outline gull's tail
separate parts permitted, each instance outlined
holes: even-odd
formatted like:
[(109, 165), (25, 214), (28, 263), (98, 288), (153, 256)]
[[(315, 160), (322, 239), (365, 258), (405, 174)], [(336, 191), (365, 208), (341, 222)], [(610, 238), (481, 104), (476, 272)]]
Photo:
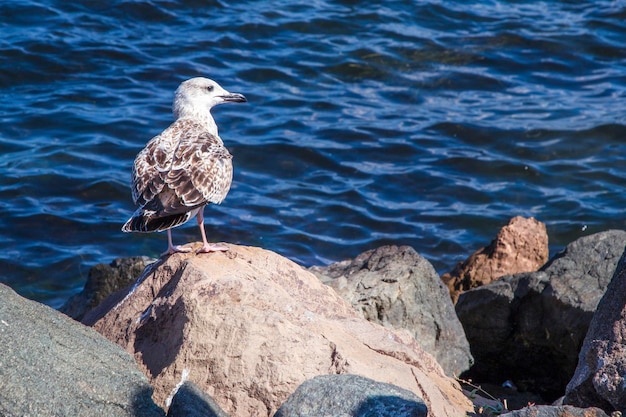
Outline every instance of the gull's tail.
[(124, 232), (143, 232), (143, 233), (164, 231), (183, 224), (196, 215), (198, 210), (181, 213), (164, 215), (154, 211), (138, 209), (128, 221), (123, 226), (121, 230)]

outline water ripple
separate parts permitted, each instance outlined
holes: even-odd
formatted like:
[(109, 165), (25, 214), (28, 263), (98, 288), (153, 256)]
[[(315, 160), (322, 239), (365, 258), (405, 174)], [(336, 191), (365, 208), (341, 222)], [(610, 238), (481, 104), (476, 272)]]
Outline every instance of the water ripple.
[[(626, 157), (626, 6), (616, 1), (519, 3), (487, 0), (476, 3), (391, 0), (381, 4), (323, 0), (308, 3), (175, 0), (142, 2), (119, 0), (109, 3), (16, 0), (0, 5), (6, 24), (0, 27), (0, 226), (2, 280), (26, 295), (56, 306), (83, 285), (89, 266), (121, 256), (159, 254), (165, 245), (164, 235), (125, 235), (119, 229), (133, 209), (128, 185), (132, 160), (141, 147), (170, 123), (173, 91), (182, 79), (204, 74), (249, 97), (248, 105), (219, 107), (214, 111), (223, 139), (234, 156), (235, 179), (225, 204), (206, 208), (209, 238), (269, 248), (306, 265), (335, 261), (383, 244), (411, 244), (443, 273), (475, 248), (485, 245), (509, 218), (516, 215), (534, 216), (547, 223), (552, 252), (579, 236), (611, 228), (626, 228), (623, 212)], [(175, 230), (176, 241), (198, 240), (198, 229), (192, 226)]]

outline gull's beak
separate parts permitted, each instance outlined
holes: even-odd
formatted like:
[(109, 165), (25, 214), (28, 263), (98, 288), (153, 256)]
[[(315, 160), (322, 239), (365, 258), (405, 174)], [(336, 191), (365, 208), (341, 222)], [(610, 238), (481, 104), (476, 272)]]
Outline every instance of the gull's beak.
[(220, 96), (223, 100), (225, 102), (247, 102), (247, 99), (242, 94), (236, 93), (228, 93), (228, 94)]

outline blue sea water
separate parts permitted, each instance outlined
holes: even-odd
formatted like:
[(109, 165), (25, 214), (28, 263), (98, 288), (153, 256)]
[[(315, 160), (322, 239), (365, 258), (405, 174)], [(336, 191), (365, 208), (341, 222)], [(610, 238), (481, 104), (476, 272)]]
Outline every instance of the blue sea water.
[[(173, 92), (181, 81), (198, 75), (213, 78), (230, 91), (246, 94), (249, 103), (219, 106), (214, 112), (222, 138), (234, 156), (235, 172), (232, 190), (223, 204), (206, 208), (208, 239), (265, 247), (306, 266), (331, 263), (384, 244), (410, 244), (443, 274), (482, 245), (486, 245), (513, 215), (532, 216), (547, 224), (552, 255), (576, 238), (607, 229), (626, 229), (626, 3), (622, 1), (382, 1), (315, 0), (300, 2), (166, 0), (152, 1), (14, 1), (0, 3), (0, 280), (26, 296), (56, 307), (82, 288), (91, 265), (134, 255), (158, 256), (166, 247), (165, 234), (124, 234), (119, 229), (134, 209), (129, 190), (131, 161), (147, 141), (170, 124)], [(176, 243), (200, 240), (195, 221), (173, 232)]]

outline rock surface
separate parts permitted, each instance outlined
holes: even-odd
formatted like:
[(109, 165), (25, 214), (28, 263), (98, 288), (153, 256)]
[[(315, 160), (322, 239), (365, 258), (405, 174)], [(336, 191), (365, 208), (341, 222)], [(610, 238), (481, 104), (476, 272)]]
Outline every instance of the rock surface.
[(87, 281), (82, 291), (69, 299), (59, 310), (73, 319), (80, 321), (88, 311), (96, 307), (109, 295), (130, 285), (138, 278), (147, 265), (156, 260), (145, 257), (130, 257), (128, 258), (119, 258), (114, 260), (109, 264), (100, 264), (96, 265), (90, 269)]
[(295, 391), (273, 416), (276, 417), (311, 417), (330, 416), (353, 417), (383, 417), (387, 416), (400, 417), (427, 417), (427, 406), (412, 392), (393, 385), (379, 382), (356, 375), (323, 375), (306, 381), (301, 385)]
[(230, 417), (215, 402), (213, 399), (193, 383), (187, 381), (179, 388), (174, 396), (168, 409), (167, 417)]
[(501, 383), (511, 379), (520, 390), (540, 393), (546, 401), (551, 401), (563, 395), (567, 384), (574, 373), (578, 359), (578, 353), (588, 329), (594, 311), (611, 278), (626, 243), (626, 232), (613, 230), (599, 233), (581, 238), (569, 244), (563, 252), (555, 256), (541, 271), (507, 276), (492, 283), (461, 294), (456, 306), (458, 316), (465, 330), (476, 363), (464, 377), (483, 382)]
[(527, 407), (519, 410), (499, 415), (502, 417), (609, 417), (604, 411), (598, 408), (578, 408), (566, 405), (564, 406), (535, 406)]
[(409, 246), (384, 246), (361, 254), (354, 259), (339, 262), (326, 267), (315, 267), (308, 269), (317, 275), (325, 284), (329, 285), (363, 317), (368, 320), (392, 328), (408, 330), (424, 349), (435, 357), (448, 376), (459, 375), (470, 367), (473, 361), (463, 329), (457, 317), (448, 292), (432, 265)]
[(292, 262), (272, 252), (256, 248), (231, 245), (228, 252), (207, 254), (175, 254), (148, 268), (133, 288), (113, 295), (85, 317), (84, 322), (93, 324), (94, 328), (132, 353), (155, 388), (155, 400), (161, 405), (186, 371), (189, 379), (214, 398), (224, 410), (234, 416), (270, 416), (302, 382), (320, 374), (357, 374), (408, 389), (423, 399), (433, 417), (465, 414), (472, 411), (472, 405), (455, 381), (447, 377), (431, 355), (425, 352), (406, 331), (387, 329), (363, 319), (330, 288), (321, 283), (314, 275)]
[(0, 416), (77, 416), (127, 416), (156, 417), (166, 415), (151, 399), (152, 390), (145, 377), (137, 368), (132, 357), (118, 346), (110, 342), (93, 330), (44, 305), (22, 298), (6, 286), (0, 285)]
[(460, 294), (467, 290), (487, 284), (505, 275), (536, 271), (547, 262), (549, 254), (547, 230), (545, 224), (533, 218), (527, 218), (516, 216), (510, 220), (508, 224), (499, 231), (496, 237), (489, 245), (478, 250), (466, 260), (460, 263), (449, 273), (444, 274), (441, 278), (448, 287), (452, 299), (455, 304)]
[(624, 251), (607, 290), (602, 298), (594, 315), (580, 353), (579, 360), (574, 376), (568, 385), (564, 402), (579, 406), (594, 406), (599, 407), (610, 413), (615, 410), (626, 412), (626, 251)]

